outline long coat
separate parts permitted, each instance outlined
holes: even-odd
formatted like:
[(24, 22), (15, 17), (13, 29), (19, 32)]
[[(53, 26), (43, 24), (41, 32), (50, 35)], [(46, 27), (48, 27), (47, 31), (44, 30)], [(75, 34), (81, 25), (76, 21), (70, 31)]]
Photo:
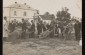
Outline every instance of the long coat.
[(42, 33), (42, 24), (38, 23), (37, 22), (37, 26), (38, 34)]
[(75, 23), (74, 27), (75, 31), (75, 35), (77, 40), (81, 39), (80, 38), (80, 35), (81, 25), (78, 21), (78, 23)]
[(26, 23), (24, 21), (22, 24), (22, 31), (26, 31)]
[(31, 27), (31, 31), (34, 32), (35, 32), (35, 24), (32, 24)]
[(3, 20), (3, 37), (8, 37), (8, 21)]

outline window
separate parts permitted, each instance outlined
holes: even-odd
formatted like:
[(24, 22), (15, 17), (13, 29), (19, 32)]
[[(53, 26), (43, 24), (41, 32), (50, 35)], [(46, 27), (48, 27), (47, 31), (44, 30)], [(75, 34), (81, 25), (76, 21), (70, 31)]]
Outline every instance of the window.
[(26, 12), (24, 12), (24, 16), (26, 16)]
[(15, 10), (14, 13), (15, 17), (17, 15)]

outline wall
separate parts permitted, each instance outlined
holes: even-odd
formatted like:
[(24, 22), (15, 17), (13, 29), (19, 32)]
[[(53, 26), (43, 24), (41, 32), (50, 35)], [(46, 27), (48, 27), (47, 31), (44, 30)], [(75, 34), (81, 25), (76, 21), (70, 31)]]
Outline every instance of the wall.
[[(11, 8), (11, 11), (10, 8), (4, 8), (3, 11), (3, 16), (5, 16), (9, 17), (9, 15), (11, 16), (10, 21), (16, 19), (16, 20), (21, 21), (22, 17), (23, 18), (27, 20), (29, 19), (29, 21), (33, 20), (34, 12), (36, 15), (37, 11), (35, 10), (31, 10), (21, 9), (15, 8)], [(16, 11), (17, 15), (18, 16), (14, 15), (14, 11)], [(26, 16), (22, 15), (25, 13), (23, 12), (26, 12)], [(9, 14), (9, 13), (10, 13), (11, 14)]]
[(3, 17), (5, 17), (5, 15), (8, 19), (9, 21), (9, 16), (10, 8), (3, 8)]

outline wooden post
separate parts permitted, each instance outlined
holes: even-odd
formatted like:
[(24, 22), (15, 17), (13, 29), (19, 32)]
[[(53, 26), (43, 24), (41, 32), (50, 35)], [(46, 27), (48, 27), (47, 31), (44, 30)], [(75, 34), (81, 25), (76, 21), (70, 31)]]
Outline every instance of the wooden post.
[(34, 12), (34, 16), (35, 28), (35, 32), (37, 35), (37, 24), (35, 14)]

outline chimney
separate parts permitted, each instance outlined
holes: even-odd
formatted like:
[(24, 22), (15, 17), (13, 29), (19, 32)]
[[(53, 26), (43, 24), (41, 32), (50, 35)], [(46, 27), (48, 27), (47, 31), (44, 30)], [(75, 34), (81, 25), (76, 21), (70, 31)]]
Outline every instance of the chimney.
[(25, 5), (27, 4), (25, 3), (24, 3)]
[(14, 3), (17, 4), (17, 2)]

